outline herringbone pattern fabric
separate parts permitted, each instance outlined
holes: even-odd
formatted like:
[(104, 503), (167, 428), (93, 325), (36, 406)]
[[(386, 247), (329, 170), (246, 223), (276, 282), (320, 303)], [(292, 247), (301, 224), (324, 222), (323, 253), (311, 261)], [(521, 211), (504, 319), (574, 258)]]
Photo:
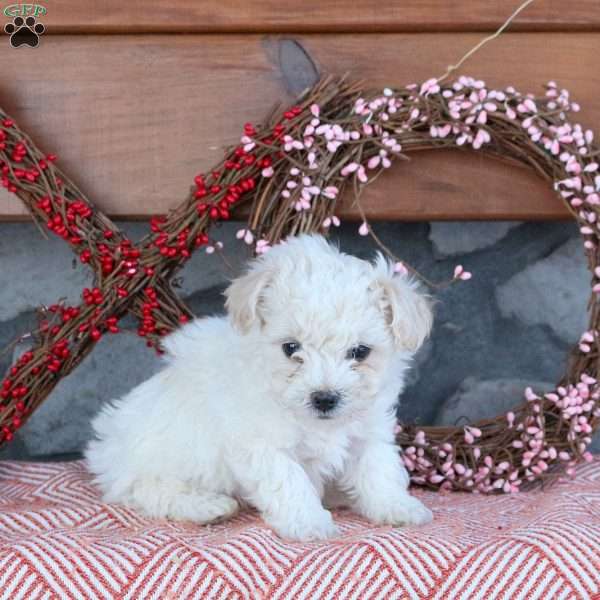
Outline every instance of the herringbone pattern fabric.
[(463, 599), (591, 599), (600, 596), (600, 458), (581, 467), (574, 481), (559, 481), (540, 491), (489, 497), (456, 493), (414, 492), (432, 508), (436, 519), (427, 527), (396, 529), (373, 526), (344, 510), (336, 516), (343, 533), (338, 539), (325, 543), (298, 544), (282, 541), (252, 513), (242, 514), (226, 524), (204, 527), (188, 523), (149, 520), (125, 508), (101, 503), (82, 462), (49, 464), (0, 462), (0, 596), (1, 600), (40, 599), (198, 599), (270, 598), (283, 600), (424, 598), (440, 600)]

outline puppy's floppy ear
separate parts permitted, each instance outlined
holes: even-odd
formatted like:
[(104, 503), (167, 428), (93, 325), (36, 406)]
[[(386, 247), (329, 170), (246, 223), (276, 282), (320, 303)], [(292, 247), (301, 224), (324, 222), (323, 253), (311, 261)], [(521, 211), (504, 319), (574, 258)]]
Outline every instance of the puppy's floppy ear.
[(265, 261), (260, 259), (255, 261), (249, 271), (244, 275), (234, 280), (225, 291), (226, 301), (225, 306), (235, 326), (243, 333), (248, 332), (257, 319), (261, 318), (260, 311), (261, 296), (268, 284), (272, 273)]
[(394, 266), (379, 252), (373, 268), (375, 277), (372, 287), (376, 292), (379, 305), (385, 315), (398, 347), (414, 352), (421, 346), (429, 334), (433, 323), (433, 314), (429, 298), (420, 291), (417, 282), (404, 275), (394, 274)]

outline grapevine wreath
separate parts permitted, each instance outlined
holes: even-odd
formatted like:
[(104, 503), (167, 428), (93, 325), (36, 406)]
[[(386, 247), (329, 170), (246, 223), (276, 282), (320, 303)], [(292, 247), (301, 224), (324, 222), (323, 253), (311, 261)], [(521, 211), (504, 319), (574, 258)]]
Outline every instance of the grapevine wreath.
[[(595, 294), (600, 292), (599, 240), (600, 186), (599, 153), (591, 132), (568, 119), (579, 107), (551, 81), (542, 97), (521, 93), (510, 87), (503, 90), (488, 89), (483, 81), (463, 76), (449, 84), (433, 78), (422, 84), (374, 92), (344, 79), (326, 79), (305, 93), (294, 106), (285, 111), (275, 110), (261, 127), (247, 123), (239, 144), (227, 151), (224, 159), (208, 173), (198, 175), (185, 201), (166, 216), (151, 218), (149, 235), (135, 245), (55, 166), (56, 156), (43, 154), (26, 134), (0, 109), (0, 154), (1, 184), (20, 198), (38, 224), (63, 239), (94, 272), (94, 288), (84, 289), (79, 306), (56, 305), (40, 308), (40, 328), (32, 334), (34, 346), (19, 357), (0, 384), (0, 442), (7, 442), (63, 377), (75, 369), (103, 335), (119, 332), (119, 320), (130, 312), (139, 320), (138, 335), (160, 352), (160, 338), (193, 316), (169, 285), (174, 274), (199, 247), (211, 254), (220, 244), (212, 238), (213, 226), (234, 217), (241, 205), (249, 205), (248, 224), (237, 235), (260, 255), (285, 237), (308, 231), (326, 232), (340, 223), (335, 214), (337, 198), (350, 185), (363, 220), (358, 233), (373, 235), (360, 205), (360, 192), (395, 161), (419, 150), (454, 147), (470, 149), (532, 168), (551, 183), (579, 225), (593, 281), (589, 328), (571, 353), (568, 370), (553, 392), (540, 396), (528, 387), (524, 403), (511, 412), (469, 425), (450, 427), (398, 426), (397, 441), (403, 450), (402, 458), (415, 483), (441, 489), (517, 492), (526, 483), (542, 480), (562, 466), (570, 476), (579, 460), (593, 460), (587, 447), (600, 424), (598, 330), (600, 318)], [(458, 265), (453, 280), (467, 280), (471, 275)], [(407, 267), (397, 262), (398, 276), (406, 276)]]

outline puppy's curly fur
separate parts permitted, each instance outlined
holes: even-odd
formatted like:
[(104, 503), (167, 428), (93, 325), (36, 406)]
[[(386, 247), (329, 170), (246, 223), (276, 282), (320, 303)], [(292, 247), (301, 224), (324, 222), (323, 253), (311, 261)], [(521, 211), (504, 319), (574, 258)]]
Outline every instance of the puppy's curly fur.
[(407, 492), (409, 480), (394, 443), (395, 408), (409, 361), (429, 333), (433, 320), (429, 302), (409, 278), (393, 274), (393, 267), (380, 254), (373, 264), (341, 253), (319, 236), (302, 235), (277, 246), (251, 264), (249, 271), (231, 284), (226, 292), (228, 316), (194, 320), (165, 339), (166, 368), (102, 410), (92, 423), (97, 437), (88, 445), (86, 460), (107, 501), (128, 504), (151, 516), (208, 522), (234, 515), (241, 500), (257, 508), (267, 522), (283, 537), (298, 540), (325, 539), (337, 534), (331, 514), (324, 506), (332, 496), (376, 524), (422, 524), (432, 519), (430, 511)]

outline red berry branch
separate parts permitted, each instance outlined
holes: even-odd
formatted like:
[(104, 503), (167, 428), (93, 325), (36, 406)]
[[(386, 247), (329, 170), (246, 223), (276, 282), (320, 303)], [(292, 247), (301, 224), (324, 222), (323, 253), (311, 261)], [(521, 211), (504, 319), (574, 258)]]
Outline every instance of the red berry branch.
[[(1, 184), (20, 198), (38, 223), (66, 241), (84, 264), (94, 271), (94, 288), (83, 288), (80, 306), (53, 305), (41, 308), (39, 328), (34, 334), (35, 346), (23, 354), (9, 370), (0, 386), (0, 442), (11, 441), (14, 433), (49, 394), (60, 379), (72, 371), (87, 355), (104, 335), (119, 333), (119, 320), (129, 311), (139, 320), (138, 335), (160, 352), (160, 338), (193, 316), (168, 283), (196, 249), (211, 246), (210, 226), (230, 219), (235, 206), (251, 198), (262, 170), (271, 167), (274, 155), (280, 155), (277, 143), (287, 130), (284, 123), (275, 123), (258, 131), (249, 123), (244, 128), (244, 135), (258, 136), (262, 145), (250, 153), (240, 146), (230, 149), (223, 161), (207, 174), (198, 173), (186, 201), (167, 215), (153, 217), (150, 221), (150, 233), (136, 246), (55, 166), (56, 155), (42, 153), (25, 133), (0, 109), (0, 156)], [(282, 116), (289, 123), (302, 109), (296, 108)]]

